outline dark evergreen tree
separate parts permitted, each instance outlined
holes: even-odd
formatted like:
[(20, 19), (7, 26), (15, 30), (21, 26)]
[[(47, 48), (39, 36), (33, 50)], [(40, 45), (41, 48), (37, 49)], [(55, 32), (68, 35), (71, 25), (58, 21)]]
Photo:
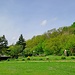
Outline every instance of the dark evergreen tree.
[(3, 35), (4, 42), (3, 43), (3, 47), (7, 47), (8, 43), (8, 42), (5, 37), (5, 35)]
[(3, 48), (7, 48), (8, 42), (5, 37), (5, 36), (4, 34), (1, 38), (0, 36), (0, 53), (2, 53)]
[(26, 44), (25, 39), (24, 39), (22, 34), (21, 34), (18, 41), (17, 40), (16, 45), (22, 45), (23, 47), (22, 51), (23, 50), (24, 50), (26, 46)]

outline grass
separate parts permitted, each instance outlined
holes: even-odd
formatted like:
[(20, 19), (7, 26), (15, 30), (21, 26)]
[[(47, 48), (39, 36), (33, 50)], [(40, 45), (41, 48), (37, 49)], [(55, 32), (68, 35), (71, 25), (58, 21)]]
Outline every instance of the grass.
[[(53, 56), (41, 57), (38, 56), (34, 57), (30, 57), (29, 56), (30, 60), (27, 60), (27, 58), (23, 58), (22, 56), (21, 58), (14, 60), (16, 59), (11, 59), (10, 61), (10, 58), (8, 62), (8, 60), (6, 61), (0, 61), (0, 75), (75, 75), (75, 56), (71, 56), (67, 57), (63, 56)], [(61, 59), (64, 58), (65, 57), (65, 59)]]
[(0, 75), (75, 75), (75, 63), (73, 62), (36, 62), (22, 61), (1, 61), (0, 64)]
[[(66, 60), (70, 61), (74, 61), (75, 60), (75, 56), (67, 56), (69, 57), (63, 56), (43, 56), (45, 57), (39, 56), (31, 56), (33, 57), (29, 57), (30, 60), (29, 61), (58, 61), (64, 60), (68, 61)], [(27, 58), (20, 57), (18, 60), (18, 61), (22, 61), (20, 60), (24, 61), (28, 61), (27, 59), (29, 59)]]

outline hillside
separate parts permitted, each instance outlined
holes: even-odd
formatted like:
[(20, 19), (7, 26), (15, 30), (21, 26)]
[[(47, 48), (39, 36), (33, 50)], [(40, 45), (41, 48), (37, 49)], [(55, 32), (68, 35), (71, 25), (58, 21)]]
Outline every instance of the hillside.
[(25, 40), (23, 37), (23, 35), (21, 34), (17, 42), (15, 43), (17, 44), (13, 44), (9, 46), (8, 45), (8, 41), (5, 37), (5, 36), (4, 34), (1, 38), (0, 36), (0, 55), (7, 55), (12, 57), (13, 58), (18, 58), (20, 56), (27, 56), (25, 57), (30, 56), (34, 55), (32, 56), (40, 55), (44, 56), (49, 55), (64, 55), (64, 51), (66, 51), (65, 55), (70, 56), (75, 55), (75, 22), (70, 26), (61, 27), (58, 29), (54, 29), (56, 28), (49, 30), (43, 34), (41, 35), (34, 36), (34, 37), (26, 41)]
[(38, 55), (42, 54), (47, 55), (63, 55), (65, 49), (66, 51), (67, 49), (68, 55), (75, 55), (75, 21), (72, 25), (67, 27), (68, 26), (62, 27), (58, 28), (60, 29), (54, 29), (56, 28), (49, 30), (43, 34), (41, 35), (34, 36), (33, 38), (26, 41), (26, 45), (27, 43), (25, 51), (26, 55)]

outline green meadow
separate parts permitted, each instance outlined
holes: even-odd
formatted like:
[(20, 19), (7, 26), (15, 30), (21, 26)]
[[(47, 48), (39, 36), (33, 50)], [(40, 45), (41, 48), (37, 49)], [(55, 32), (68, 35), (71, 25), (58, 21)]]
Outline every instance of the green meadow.
[[(66, 57), (66, 59), (60, 59), (63, 57), (58, 56), (60, 57), (56, 56), (54, 59), (54, 56), (51, 56), (50, 58), (50, 55), (48, 60), (46, 60), (46, 57), (32, 57), (31, 56), (30, 60), (24, 59), (18, 58), (20, 59), (14, 60), (0, 61), (0, 75), (75, 75), (75, 59), (70, 59), (74, 57)], [(41, 58), (41, 60), (39, 59)]]

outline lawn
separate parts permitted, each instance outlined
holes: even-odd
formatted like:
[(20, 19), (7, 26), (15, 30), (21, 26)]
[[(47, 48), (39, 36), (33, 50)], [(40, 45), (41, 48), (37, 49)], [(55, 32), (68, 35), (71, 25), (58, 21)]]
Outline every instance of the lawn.
[(1, 61), (0, 64), (0, 75), (75, 75), (75, 62), (33, 62), (29, 61), (31, 62), (27, 61)]

